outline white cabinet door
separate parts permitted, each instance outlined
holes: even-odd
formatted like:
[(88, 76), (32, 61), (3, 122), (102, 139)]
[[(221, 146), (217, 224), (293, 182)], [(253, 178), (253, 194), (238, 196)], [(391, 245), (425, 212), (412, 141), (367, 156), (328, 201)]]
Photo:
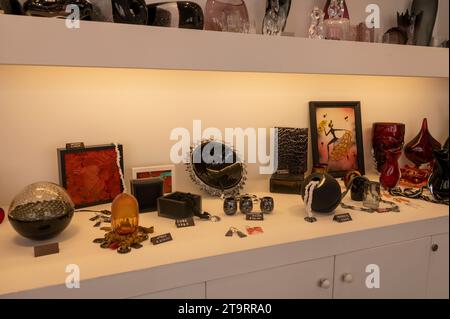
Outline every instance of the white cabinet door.
[(368, 298), (387, 298), (392, 299), (409, 298), (426, 298), (427, 281), (429, 254), (431, 238), (420, 239), (387, 246), (364, 250), (347, 254), (336, 256), (335, 269), (334, 298), (340, 299), (347, 298), (365, 299)]
[(209, 281), (206, 284), (206, 297), (212, 299), (273, 299), (328, 298), (332, 298), (333, 271), (334, 257), (331, 257), (323, 259), (317, 260), (250, 273)]
[(445, 234), (443, 235), (433, 236), (430, 251), (430, 262), (428, 278), (428, 298), (435, 299), (449, 299), (449, 234)]
[(197, 284), (178, 288), (162, 291), (140, 296), (131, 299), (205, 299), (205, 283), (201, 283)]

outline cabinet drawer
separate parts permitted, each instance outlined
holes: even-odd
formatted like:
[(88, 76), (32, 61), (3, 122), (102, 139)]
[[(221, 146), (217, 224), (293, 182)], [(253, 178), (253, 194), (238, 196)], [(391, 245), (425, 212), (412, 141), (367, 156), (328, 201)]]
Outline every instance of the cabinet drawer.
[[(392, 299), (407, 298), (425, 298), (426, 296), (428, 262), (429, 258), (429, 250), (431, 238), (425, 238), (417, 240), (365, 250), (347, 254), (336, 256), (335, 269), (334, 298), (340, 299), (345, 298), (357, 298), (361, 299), (372, 298), (388, 298)], [(379, 270), (379, 288), (373, 285), (377, 282), (376, 277), (378, 272), (376, 268)]]
[(205, 283), (198, 284), (177, 288), (153, 293), (140, 296), (131, 299), (205, 299)]
[[(332, 293), (333, 273), (334, 257), (322, 259), (250, 273), (209, 281), (206, 284), (206, 294), (207, 298), (216, 299), (286, 299), (311, 298), (332, 298)], [(321, 280), (329, 280), (323, 284), (322, 282), (323, 289), (320, 285)]]

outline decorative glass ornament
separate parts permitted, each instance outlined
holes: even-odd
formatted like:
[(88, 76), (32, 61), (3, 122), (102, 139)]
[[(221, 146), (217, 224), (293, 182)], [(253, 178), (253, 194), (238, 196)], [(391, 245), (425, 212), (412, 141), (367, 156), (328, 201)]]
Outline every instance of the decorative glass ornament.
[(29, 239), (40, 240), (48, 239), (54, 237), (63, 231), (69, 225), (74, 213), (74, 205), (71, 199), (65, 190), (61, 187), (55, 184), (47, 182), (38, 182), (25, 187), (13, 200), (9, 208), (8, 219), (15, 230), (21, 235)]
[(314, 39), (323, 39), (325, 38), (324, 25), (324, 18), (325, 14), (319, 7), (315, 6), (310, 16), (311, 20), (311, 22), (308, 33), (309, 33), (309, 38)]
[(66, 10), (67, 6), (71, 5), (75, 5), (78, 7), (80, 15), (80, 20), (92, 20), (93, 6), (89, 1), (85, 0), (28, 0), (24, 3), (23, 8), (25, 15), (37, 16), (44, 17), (52, 17), (65, 18), (72, 14), (71, 10)]
[(314, 190), (312, 194), (311, 208), (313, 212), (322, 213), (328, 214), (333, 212), (338, 206), (340, 204), (342, 195), (340, 186), (336, 179), (330, 175), (325, 173), (314, 173), (307, 177), (304, 181), (301, 190), (301, 195), (304, 201), (306, 194), (306, 189), (309, 183), (313, 182), (317, 182), (317, 186)]
[(405, 129), (405, 124), (399, 123), (374, 123), (372, 131), (372, 153), (376, 166), (377, 171), (380, 173), (386, 161), (385, 151), (393, 149), (403, 148), (404, 143)]
[(250, 28), (249, 17), (246, 5), (243, 0), (208, 0), (205, 7), (205, 30), (231, 32), (248, 33)]
[(139, 223), (139, 208), (138, 203), (135, 197), (131, 195), (126, 193), (122, 193), (117, 196), (114, 200), (112, 204), (111, 215), (111, 224), (113, 231), (117, 234), (122, 235), (126, 235), (133, 234), (138, 229)]
[(380, 183), (385, 189), (389, 189), (393, 188), (397, 186), (399, 182), (401, 177), (401, 173), (398, 161), (402, 153), (401, 148), (396, 148), (398, 149), (385, 150), (386, 161), (382, 169), (380, 177)]
[(148, 18), (148, 13), (146, 5), (145, 0), (112, 0), (113, 15), (113, 19), (115, 23), (135, 24), (146, 25)]
[(350, 33), (350, 21), (348, 9), (345, 0), (328, 0), (324, 9), (325, 15), (324, 19), (325, 21), (326, 38), (333, 40), (348, 40)]
[(265, 16), (263, 20), (263, 26), (262, 33), (266, 35), (281, 35), (285, 28), (290, 8), (291, 0), (267, 0), (266, 8), (266, 12)]
[(434, 155), (436, 160), (435, 166), (432, 174), (428, 182), (428, 187), (433, 196), (437, 200), (449, 200), (449, 153), (447, 149), (440, 150), (434, 151)]
[(433, 150), (441, 150), (441, 144), (437, 140), (433, 138), (428, 129), (427, 119), (425, 118), (423, 121), (421, 130), (417, 136), (410, 142), (405, 146), (405, 156), (418, 167), (420, 167), (420, 165), (427, 164), (433, 161), (434, 157)]

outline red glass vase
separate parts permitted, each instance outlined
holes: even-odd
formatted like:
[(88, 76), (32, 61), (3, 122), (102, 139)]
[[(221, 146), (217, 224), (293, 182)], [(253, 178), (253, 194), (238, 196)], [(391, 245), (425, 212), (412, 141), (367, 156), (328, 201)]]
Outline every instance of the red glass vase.
[(425, 118), (423, 121), (421, 130), (417, 136), (410, 142), (404, 147), (405, 155), (410, 161), (414, 163), (417, 168), (424, 164), (432, 163), (434, 156), (433, 151), (441, 149), (441, 144), (437, 140), (433, 138), (428, 129), (427, 119)]
[(382, 169), (380, 177), (380, 183), (385, 189), (389, 189), (393, 188), (397, 186), (399, 182), (401, 177), (401, 173), (398, 161), (402, 153), (401, 148), (396, 148), (398, 149), (385, 150), (386, 161)]
[(377, 171), (381, 173), (383, 167), (386, 161), (386, 157), (385, 152), (392, 149), (402, 149), (404, 144), (405, 128), (405, 124), (399, 123), (374, 123), (372, 131), (372, 153), (376, 166)]

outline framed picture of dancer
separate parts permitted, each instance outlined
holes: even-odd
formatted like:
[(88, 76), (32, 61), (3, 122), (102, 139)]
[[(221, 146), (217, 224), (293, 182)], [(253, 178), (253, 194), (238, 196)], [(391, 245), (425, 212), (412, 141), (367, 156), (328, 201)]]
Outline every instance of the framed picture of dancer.
[(335, 177), (344, 177), (348, 171), (356, 170), (365, 175), (363, 143), (361, 119), (361, 113), (360, 102), (310, 102), (310, 121), (312, 145), (313, 161), (314, 166), (327, 166), (329, 174)]

